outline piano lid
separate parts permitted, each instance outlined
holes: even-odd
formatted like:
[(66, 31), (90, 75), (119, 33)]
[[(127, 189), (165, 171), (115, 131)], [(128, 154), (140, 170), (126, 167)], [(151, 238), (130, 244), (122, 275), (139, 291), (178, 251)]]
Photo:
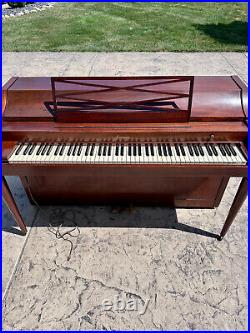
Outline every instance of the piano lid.
[[(80, 82), (77, 78), (68, 78), (73, 82), (69, 84), (64, 82), (67, 78), (56, 78), (51, 82), (51, 78), (45, 77), (23, 77), (10, 79), (3, 88), (3, 121), (57, 121), (58, 112), (67, 110), (66, 117), (61, 121), (74, 122), (110, 122), (110, 115), (115, 111), (117, 115), (125, 114), (125, 118), (117, 116), (118, 122), (160, 122), (158, 123), (185, 121), (231, 121), (244, 120), (247, 116), (247, 86), (236, 76), (195, 76), (192, 88), (192, 77), (174, 77), (97, 77), (91, 77), (81, 78)], [(72, 104), (74, 113), (77, 107), (84, 108), (84, 112), (79, 117), (71, 120)], [(162, 116), (168, 112), (172, 114), (171, 118)], [(94, 114), (98, 114), (95, 118), (91, 118)], [(136, 121), (136, 116), (141, 114)], [(78, 84), (83, 81), (84, 85)]]

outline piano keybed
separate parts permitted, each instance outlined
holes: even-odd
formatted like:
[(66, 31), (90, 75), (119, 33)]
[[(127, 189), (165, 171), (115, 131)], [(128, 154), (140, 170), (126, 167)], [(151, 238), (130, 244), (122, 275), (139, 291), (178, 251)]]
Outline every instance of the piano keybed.
[(34, 143), (29, 142), (25, 143), (19, 143), (15, 146), (8, 159), (8, 163), (45, 164), (139, 164), (190, 164), (243, 165), (247, 165), (247, 158), (241, 148), (240, 144), (227, 142), (223, 143), (196, 143), (149, 142), (91, 142), (63, 143)]

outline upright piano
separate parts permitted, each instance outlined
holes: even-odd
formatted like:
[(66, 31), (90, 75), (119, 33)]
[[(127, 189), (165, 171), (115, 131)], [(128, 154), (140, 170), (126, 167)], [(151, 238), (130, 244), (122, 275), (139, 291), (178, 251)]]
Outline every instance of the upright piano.
[(2, 145), (2, 177), (3, 197), (13, 216), (25, 235), (26, 231), (25, 222), (19, 211), (7, 182), (5, 176), (19, 176), (31, 203), (36, 202), (40, 205), (118, 204), (131, 203), (141, 205), (162, 205), (179, 208), (213, 208), (219, 205), (230, 177), (242, 177), (241, 183), (217, 240), (222, 240), (236, 216), (247, 195), (248, 139), (247, 87), (238, 76), (149, 76), (140, 77), (13, 77), (3, 86)]

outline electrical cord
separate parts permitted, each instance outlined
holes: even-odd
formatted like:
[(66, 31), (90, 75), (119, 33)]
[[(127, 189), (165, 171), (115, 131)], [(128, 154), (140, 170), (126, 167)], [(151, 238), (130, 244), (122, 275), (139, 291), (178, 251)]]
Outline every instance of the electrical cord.
[[(49, 222), (49, 227), (47, 227), (48, 231), (54, 235), (55, 235), (56, 239), (62, 239), (70, 243), (70, 248), (69, 253), (67, 257), (67, 261), (69, 261), (71, 257), (73, 249), (73, 243), (70, 239), (65, 236), (68, 236), (74, 238), (78, 237), (80, 234), (80, 230), (77, 224), (76, 219), (75, 212), (71, 211), (73, 215), (72, 221), (71, 222), (73, 225), (71, 230), (66, 231), (62, 233), (61, 230), (62, 226), (63, 228), (64, 221), (67, 219), (65, 218), (68, 211), (64, 212), (60, 210), (59, 210), (53, 215), (52, 213), (52, 218), (56, 220), (59, 220), (61, 223), (57, 225), (53, 225)], [(41, 208), (34, 196), (31, 190), (29, 182), (27, 177), (25, 177), (26, 182), (27, 184), (28, 190), (30, 197), (34, 203), (37, 207), (39, 209)], [(77, 234), (72, 234), (77, 230)]]

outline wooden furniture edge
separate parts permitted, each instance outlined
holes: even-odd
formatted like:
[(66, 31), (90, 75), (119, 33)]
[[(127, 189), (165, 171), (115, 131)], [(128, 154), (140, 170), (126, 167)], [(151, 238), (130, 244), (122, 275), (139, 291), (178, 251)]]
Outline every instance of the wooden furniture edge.
[(6, 107), (7, 101), (8, 89), (15, 83), (18, 78), (19, 77), (11, 77), (2, 87), (2, 116), (4, 112)]

